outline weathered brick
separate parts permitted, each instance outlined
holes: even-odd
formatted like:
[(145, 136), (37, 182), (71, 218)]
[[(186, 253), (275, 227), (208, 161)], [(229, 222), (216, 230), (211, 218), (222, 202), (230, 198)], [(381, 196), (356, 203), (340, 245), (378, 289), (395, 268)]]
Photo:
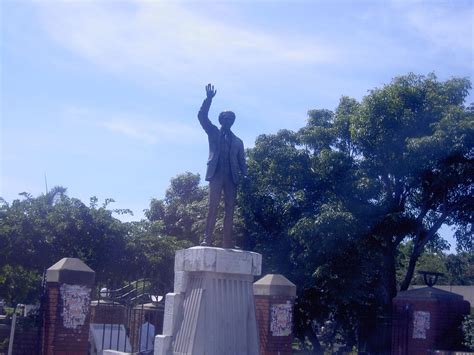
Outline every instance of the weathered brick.
[(62, 309), (62, 302), (59, 289), (60, 285), (56, 283), (47, 283), (47, 298), (43, 320), (43, 353), (46, 355), (86, 355), (88, 351), (88, 335), (90, 312), (87, 317), (84, 326), (74, 329), (65, 328), (63, 324)]

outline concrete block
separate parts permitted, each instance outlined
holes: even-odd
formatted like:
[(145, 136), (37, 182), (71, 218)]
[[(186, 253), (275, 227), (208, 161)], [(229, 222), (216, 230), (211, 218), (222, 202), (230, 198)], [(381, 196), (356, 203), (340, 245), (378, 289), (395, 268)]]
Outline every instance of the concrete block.
[(171, 354), (171, 350), (172, 336), (164, 335), (158, 335), (155, 337), (154, 350), (154, 355), (167, 355)]
[(195, 272), (202, 271), (237, 274), (248, 275), (253, 275), (257, 276), (261, 274), (261, 270), (262, 258), (260, 254), (252, 252), (234, 249), (228, 249), (208, 247), (195, 247), (179, 251), (176, 256), (175, 263), (176, 271), (182, 271)]
[(184, 270), (189, 272), (198, 271), (215, 271), (216, 259), (216, 248), (204, 247), (194, 247), (185, 250), (184, 259)]
[(257, 324), (255, 316), (255, 306), (253, 292), (253, 276), (261, 274), (262, 255), (252, 252), (234, 249), (229, 249), (198, 246), (176, 252), (175, 265), (174, 293), (166, 294), (163, 334), (155, 338), (155, 355), (183, 354), (232, 355), (258, 355), (259, 343)]
[(222, 273), (228, 273), (243, 274), (247, 275), (252, 273), (252, 255), (248, 252), (229, 250), (219, 250), (217, 253), (216, 267), (215, 271)]
[(175, 272), (178, 271), (184, 271), (184, 258), (186, 250), (182, 249), (184, 250), (178, 250), (175, 254), (175, 263), (174, 268)]
[(55, 264), (48, 268), (46, 274), (47, 282), (54, 282), (71, 284), (90, 285), (94, 285), (95, 276), (95, 272), (89, 267), (79, 259), (75, 258), (63, 258)]
[(261, 275), (262, 263), (262, 255), (258, 253), (251, 253), (252, 257), (252, 275), (257, 276)]
[(163, 327), (163, 335), (173, 335), (176, 328), (176, 325), (180, 315), (182, 308), (183, 294), (175, 293), (167, 293), (165, 301), (165, 307)]
[(290, 281), (282, 275), (278, 274), (269, 274), (254, 283), (254, 295), (271, 296), (281, 296), (296, 297), (296, 286)]
[(189, 273), (184, 271), (175, 271), (174, 280), (174, 293), (182, 293), (186, 292), (187, 284), (189, 277)]

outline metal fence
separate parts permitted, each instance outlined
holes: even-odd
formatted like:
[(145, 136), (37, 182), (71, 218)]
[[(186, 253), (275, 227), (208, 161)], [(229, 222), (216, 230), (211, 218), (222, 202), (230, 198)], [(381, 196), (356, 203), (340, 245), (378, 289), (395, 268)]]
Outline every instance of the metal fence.
[(163, 297), (156, 294), (151, 281), (147, 279), (142, 279), (130, 283), (122, 287), (115, 288), (99, 287), (91, 304), (91, 325), (90, 354), (101, 354), (103, 350), (109, 349), (132, 353), (153, 354), (154, 336), (162, 332), (164, 306)]

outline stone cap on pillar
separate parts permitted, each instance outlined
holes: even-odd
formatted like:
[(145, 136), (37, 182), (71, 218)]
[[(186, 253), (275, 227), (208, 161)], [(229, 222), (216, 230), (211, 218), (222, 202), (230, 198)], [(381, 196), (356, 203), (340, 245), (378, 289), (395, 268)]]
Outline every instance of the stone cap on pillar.
[(46, 274), (46, 282), (54, 282), (71, 284), (88, 285), (90, 286), (94, 284), (95, 278), (95, 273), (92, 269), (79, 259), (75, 258), (63, 258), (55, 264), (48, 268)]
[(175, 256), (175, 272), (185, 271), (186, 272), (207, 272), (226, 273), (259, 276), (261, 273), (262, 255), (257, 253), (238, 249), (228, 249), (213, 247), (207, 247), (198, 246), (176, 251)]
[(253, 284), (254, 295), (271, 296), (283, 296), (296, 297), (296, 285), (295, 285), (281, 274), (268, 274)]
[(413, 299), (424, 300), (428, 300), (432, 299), (437, 300), (456, 300), (461, 301), (463, 300), (463, 296), (455, 293), (446, 291), (435, 287), (421, 287), (423, 288), (418, 288), (405, 291), (400, 291), (394, 299), (395, 300), (408, 300)]

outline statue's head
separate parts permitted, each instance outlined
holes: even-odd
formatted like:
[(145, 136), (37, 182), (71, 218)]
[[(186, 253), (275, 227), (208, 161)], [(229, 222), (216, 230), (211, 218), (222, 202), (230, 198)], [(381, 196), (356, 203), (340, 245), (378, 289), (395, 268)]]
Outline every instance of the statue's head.
[(233, 124), (235, 120), (236, 116), (235, 115), (232, 111), (225, 111), (220, 113), (218, 118), (219, 122), (224, 130), (229, 130)]

